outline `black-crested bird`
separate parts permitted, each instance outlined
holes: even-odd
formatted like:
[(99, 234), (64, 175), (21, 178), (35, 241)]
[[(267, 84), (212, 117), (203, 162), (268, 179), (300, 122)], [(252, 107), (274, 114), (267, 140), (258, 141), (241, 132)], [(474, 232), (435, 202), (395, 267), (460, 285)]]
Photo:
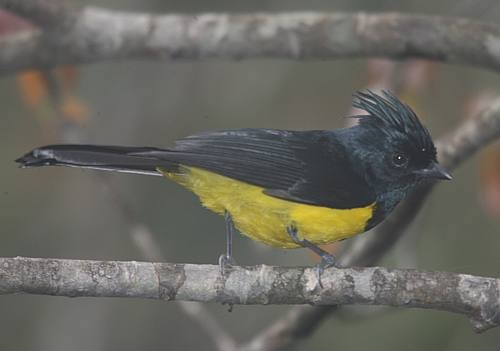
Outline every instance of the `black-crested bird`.
[(421, 181), (428, 178), (447, 179), (452, 177), (437, 163), (435, 146), (428, 131), (421, 123), (412, 109), (387, 91), (380, 95), (368, 91), (355, 93), (353, 105), (368, 114), (357, 116), (359, 123), (352, 127), (334, 130), (292, 131), (268, 129), (245, 129), (202, 133), (181, 139), (171, 148), (78, 145), (54, 145), (37, 148), (16, 160), (23, 167), (52, 166), (56, 165), (161, 176), (171, 179), (195, 193), (205, 207), (225, 217), (227, 228), (227, 252), (220, 257), (221, 267), (232, 262), (232, 234), (235, 228), (248, 237), (272, 246), (284, 248), (306, 247), (321, 256), (318, 274), (326, 267), (335, 264), (334, 257), (317, 246), (343, 239), (368, 230), (381, 222), (408, 193)]

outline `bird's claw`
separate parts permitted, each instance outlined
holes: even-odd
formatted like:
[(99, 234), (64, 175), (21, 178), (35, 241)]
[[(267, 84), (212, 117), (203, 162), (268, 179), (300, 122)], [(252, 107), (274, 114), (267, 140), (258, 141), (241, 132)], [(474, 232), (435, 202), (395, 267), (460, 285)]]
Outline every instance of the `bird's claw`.
[(228, 256), (227, 254), (221, 254), (219, 257), (218, 262), (220, 270), (221, 275), (224, 275), (227, 269), (237, 264), (235, 260), (232, 256)]
[(316, 272), (318, 283), (321, 289), (323, 286), (321, 279), (322, 274), (324, 270), (330, 267), (332, 267), (341, 268), (341, 267), (334, 256), (329, 254), (325, 254), (321, 256), (321, 260), (319, 264), (316, 267)]
[(319, 286), (323, 289), (323, 285), (321, 280), (321, 276), (325, 269), (330, 267), (334, 267), (341, 268), (341, 267), (333, 255), (330, 254), (326, 251), (317, 246), (305, 239), (300, 239), (298, 236), (298, 231), (296, 227), (292, 226), (287, 228), (288, 234), (293, 241), (297, 244), (309, 249), (321, 257), (321, 261), (316, 267), (316, 273)]

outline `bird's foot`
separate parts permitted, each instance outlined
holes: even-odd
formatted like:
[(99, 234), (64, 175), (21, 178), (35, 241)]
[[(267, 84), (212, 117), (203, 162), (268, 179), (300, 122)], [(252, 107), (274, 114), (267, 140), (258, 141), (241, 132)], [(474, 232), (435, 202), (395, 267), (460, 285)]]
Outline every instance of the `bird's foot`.
[(325, 251), (324, 253), (320, 254), (321, 260), (317, 265), (316, 268), (316, 272), (318, 283), (321, 289), (322, 288), (323, 288), (321, 277), (325, 269), (329, 268), (330, 267), (334, 267), (341, 268), (341, 267), (334, 256), (330, 254)]
[(335, 257), (326, 251), (315, 245), (309, 241), (305, 239), (300, 239), (298, 235), (298, 231), (296, 227), (291, 226), (286, 229), (291, 239), (297, 244), (309, 249), (321, 257), (321, 261), (316, 267), (316, 271), (318, 283), (321, 288), (324, 288), (321, 280), (321, 276), (325, 269), (330, 267), (334, 267), (341, 268), (337, 261)]
[[(226, 274), (230, 268), (231, 269), (234, 265), (235, 267), (237, 264), (235, 260), (232, 256), (225, 254), (221, 254), (218, 260), (220, 272), (221, 275), (224, 280), (226, 279)], [(227, 303), (228, 306), (228, 312), (232, 312), (233, 310), (233, 303)], [(223, 305), (226, 304), (226, 303), (223, 303)]]
[(226, 254), (221, 254), (219, 257), (218, 262), (220, 270), (221, 275), (223, 275), (224, 276), (226, 271), (233, 266), (238, 265), (233, 257)]

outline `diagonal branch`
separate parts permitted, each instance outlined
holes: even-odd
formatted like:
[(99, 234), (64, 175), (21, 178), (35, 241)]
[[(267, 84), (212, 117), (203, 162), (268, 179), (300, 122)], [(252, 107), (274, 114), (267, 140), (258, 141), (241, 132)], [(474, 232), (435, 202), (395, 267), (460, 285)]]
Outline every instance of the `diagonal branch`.
[(474, 329), (480, 332), (500, 325), (500, 279), (442, 272), (426, 272), (408, 269), (364, 268), (328, 269), (321, 278), (325, 289), (319, 288), (315, 268), (296, 267), (292, 268), (265, 266), (233, 267), (224, 278), (220, 274), (219, 267), (215, 265), (203, 265), (139, 262), (66, 260), (16, 257), (18, 258), (0, 258), (0, 294), (24, 293), (76, 297), (127, 297), (224, 303), (229, 304), (299, 304), (330, 305), (361, 304), (434, 309), (463, 314), (471, 319)]
[[(422, 186), (409, 197), (389, 218), (353, 246), (342, 258), (343, 265), (367, 265), (374, 264), (386, 251), (392, 247), (419, 211), (428, 195), (435, 184), (428, 184)], [(494, 140), (500, 138), (500, 98), (493, 101), (490, 106), (476, 117), (468, 120), (458, 127), (455, 132), (439, 140), (437, 146), (439, 153), (440, 162), (446, 168), (451, 170), (455, 168), (462, 162), (468, 159), (476, 152)]]
[[(198, 303), (179, 301), (179, 308), (198, 325), (209, 336), (216, 346), (219, 351), (231, 351), (236, 350), (236, 342), (229, 334), (209, 312), (202, 303)], [(147, 260), (152, 261), (158, 260), (164, 262), (165, 260), (154, 240), (153, 234), (147, 226), (139, 222), (134, 222), (130, 214), (131, 212), (126, 206), (124, 202), (117, 199), (116, 204), (122, 207), (122, 213), (127, 216), (128, 220), (132, 222), (131, 228), (131, 236), (134, 243), (139, 250)], [(110, 191), (113, 190), (108, 186), (111, 184), (107, 184)], [(118, 194), (114, 193), (115, 197)]]
[[(452, 134), (441, 139), (437, 144), (440, 161), (447, 169), (454, 169), (463, 161), (469, 158), (476, 152), (494, 140), (500, 138), (500, 99), (496, 99), (488, 108), (475, 118), (467, 120)], [(367, 236), (361, 246), (355, 247), (344, 256), (342, 261), (347, 265), (366, 265), (375, 263), (396, 241), (410, 223), (422, 206), (427, 196), (435, 184), (429, 184), (421, 187), (416, 191), (396, 210), (394, 214)]]
[[(451, 63), (475, 65), (494, 70), (500, 70), (500, 25), (465, 19), (393, 13), (376, 14), (320, 13), (311, 12), (242, 14), (157, 15), (138, 13), (126, 13), (87, 6), (79, 12), (64, 12), (75, 17), (64, 29), (57, 32), (51, 31), (49, 41), (46, 33), (35, 33), (4, 38), (0, 41), (0, 73), (8, 73), (22, 69), (48, 67), (63, 64), (77, 64), (120, 59), (148, 59), (181, 61), (213, 58), (224, 59), (245, 59), (266, 58), (314, 60), (336, 59), (350, 57), (383, 57), (397, 59), (415, 57)], [(32, 1), (24, 0), (9, 1), (1, 0), (0, 5), (39, 23), (57, 19), (52, 12), (38, 18), (36, 14), (40, 7), (30, 5)], [(47, 4), (49, 0), (36, 0), (34, 4)], [(55, 6), (54, 14), (62, 8)], [(66, 15), (61, 15), (61, 21), (65, 21)]]
[[(348, 266), (358, 265), (362, 266), (375, 264), (398, 240), (419, 211), (433, 188), (433, 183), (423, 186), (408, 197), (394, 212), (391, 216), (369, 233), (357, 238), (341, 257), (341, 264)], [(491, 103), (489, 107), (477, 116), (466, 121), (452, 133), (438, 141), (437, 146), (441, 163), (450, 170), (456, 167), (469, 158), (476, 152), (494, 140), (500, 138), (500, 97)], [(246, 351), (259, 350), (271, 351), (284, 349), (311, 334), (321, 322), (335, 310), (337, 306), (317, 307), (301, 307), (294, 308), (268, 328), (256, 336), (247, 344), (241, 348)]]

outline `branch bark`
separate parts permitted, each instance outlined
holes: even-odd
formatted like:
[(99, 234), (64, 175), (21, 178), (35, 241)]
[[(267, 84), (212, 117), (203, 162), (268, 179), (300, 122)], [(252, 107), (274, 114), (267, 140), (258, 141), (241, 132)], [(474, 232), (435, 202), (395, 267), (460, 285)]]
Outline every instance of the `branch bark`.
[(323, 290), (318, 284), (315, 268), (296, 267), (292, 268), (266, 266), (234, 267), (223, 278), (217, 265), (203, 265), (139, 262), (69, 260), (15, 257), (17, 258), (0, 258), (0, 294), (23, 293), (75, 297), (128, 297), (157, 299), (171, 301), (176, 300), (210, 302), (229, 304), (303, 304), (326, 305), (362, 304), (435, 309), (468, 315), (475, 330), (479, 332), (500, 325), (500, 279), (442, 272), (426, 272), (406, 269), (364, 268), (327, 269), (322, 277)]
[[(415, 57), (451, 63), (475, 65), (494, 70), (500, 70), (500, 26), (493, 24), (464, 19), (429, 16), (406, 15), (396, 13), (374, 14), (321, 13), (303, 12), (272, 14), (268, 13), (236, 15), (226, 14), (172, 15), (158, 15), (112, 11), (94, 7), (87, 7), (77, 12), (66, 11), (67, 15), (60, 15), (62, 22), (70, 15), (75, 17), (63, 30), (48, 33), (36, 32), (4, 37), (0, 42), (0, 73), (7, 73), (30, 68), (45, 68), (63, 64), (77, 64), (122, 59), (150, 59), (176, 61), (197, 60), (212, 58), (236, 60), (262, 58), (321, 60), (354, 57), (383, 57), (397, 59)], [(0, 6), (41, 23), (56, 19), (51, 11), (45, 16), (36, 16), (29, 12), (31, 0), (2, 0)], [(44, 7), (35, 7), (34, 13)], [(46, 3), (40, 0), (34, 3)]]

